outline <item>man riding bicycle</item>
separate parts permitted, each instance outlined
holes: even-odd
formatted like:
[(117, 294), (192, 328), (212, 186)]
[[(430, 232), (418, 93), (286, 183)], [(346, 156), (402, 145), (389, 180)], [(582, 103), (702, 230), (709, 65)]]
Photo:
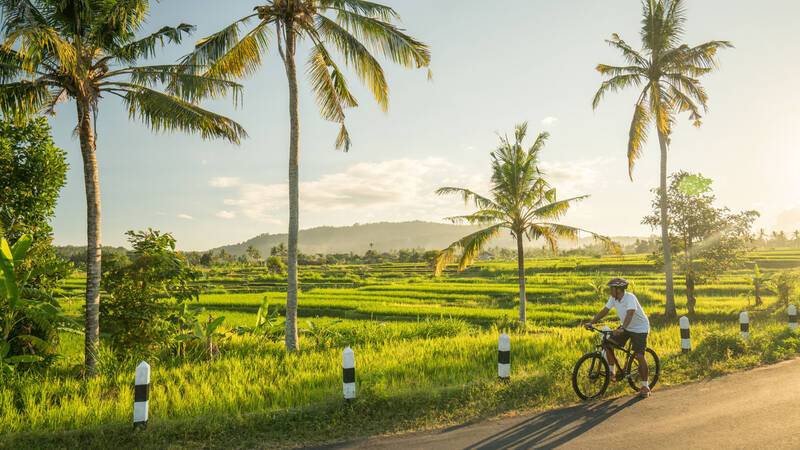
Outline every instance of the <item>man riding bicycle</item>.
[[(592, 320), (585, 324), (587, 328), (605, 317), (611, 309), (615, 309), (622, 325), (612, 332), (612, 336), (608, 338), (621, 347), (625, 345), (629, 338), (632, 342), (632, 348), (638, 363), (638, 369), (641, 381), (640, 396), (644, 398), (651, 396), (648, 379), (648, 368), (645, 353), (647, 346), (647, 337), (650, 330), (649, 321), (635, 295), (626, 291), (629, 282), (622, 278), (614, 278), (608, 284), (611, 294), (604, 308), (597, 313)], [(604, 342), (603, 346), (608, 363), (612, 380), (621, 381), (620, 377), (625, 376), (615, 356), (613, 348)]]

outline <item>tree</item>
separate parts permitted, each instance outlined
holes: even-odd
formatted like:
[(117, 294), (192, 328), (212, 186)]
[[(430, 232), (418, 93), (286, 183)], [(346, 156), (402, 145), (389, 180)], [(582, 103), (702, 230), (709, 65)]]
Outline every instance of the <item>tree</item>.
[[(239, 93), (240, 86), (232, 81), (194, 75), (175, 65), (134, 66), (135, 62), (153, 57), (158, 47), (179, 42), (195, 28), (187, 24), (163, 28), (152, 34), (138, 39), (136, 35), (147, 18), (150, 9), (148, 0), (0, 0), (4, 41), (0, 47), (0, 111), (17, 119), (43, 112), (53, 113), (56, 104), (70, 99), (75, 101), (77, 112), (76, 133), (80, 142), (87, 202), (87, 257), (85, 363), (89, 374), (95, 373), (97, 347), (99, 343), (99, 316), (101, 269), (101, 207), (94, 123), (100, 110), (99, 105), (106, 96), (119, 97), (127, 108), (130, 119), (138, 118), (155, 131), (172, 130), (196, 132), (205, 138), (215, 137), (238, 143), (246, 134), (242, 127), (229, 119), (212, 113), (197, 106), (195, 102), (204, 97), (217, 97), (227, 92)], [(155, 88), (163, 84), (163, 92)]]
[(776, 293), (780, 304), (784, 306), (788, 306), (791, 297), (800, 284), (800, 271), (795, 270), (785, 269), (775, 273), (770, 277), (768, 281), (770, 289)]
[(198, 298), (199, 292), (190, 284), (198, 276), (189, 267), (182, 255), (175, 251), (176, 241), (171, 234), (150, 229), (139, 232), (130, 231), (126, 233), (133, 248), (132, 260), (118, 264), (106, 271), (103, 280), (103, 289), (110, 294), (110, 298), (102, 303), (102, 321), (104, 329), (110, 334), (112, 343), (117, 350), (133, 350), (149, 352), (164, 344), (175, 331), (170, 315), (175, 312), (173, 300), (181, 303)]
[[(754, 211), (746, 211), (738, 214), (732, 213), (726, 208), (718, 208), (714, 206), (715, 198), (710, 187), (712, 181), (699, 174), (693, 174), (682, 171), (672, 175), (668, 191), (667, 210), (669, 238), (670, 246), (680, 271), (685, 275), (688, 314), (694, 314), (696, 303), (695, 291), (696, 285), (715, 278), (726, 271), (743, 263), (743, 256), (750, 247), (750, 238), (752, 223), (760, 215)], [(660, 189), (654, 189), (653, 214), (644, 218), (643, 223), (655, 228), (661, 225), (660, 209), (662, 204)], [(659, 248), (662, 256), (665, 252), (663, 248)]]
[[(716, 65), (717, 50), (732, 47), (728, 41), (711, 41), (692, 47), (681, 43), (686, 19), (683, 0), (644, 0), (641, 32), (642, 50), (636, 51), (615, 33), (607, 43), (621, 52), (625, 61), (626, 66), (597, 65), (596, 70), (605, 77), (593, 100), (593, 109), (597, 108), (603, 97), (610, 92), (616, 92), (632, 86), (641, 90), (637, 98), (630, 127), (627, 154), (629, 175), (632, 180), (635, 161), (640, 158), (651, 124), (655, 123), (660, 149), (660, 191), (667, 193), (667, 155), (673, 125), (678, 114), (686, 111), (696, 127), (701, 126), (701, 118), (707, 107), (708, 96), (698, 78), (710, 72)], [(663, 202), (660, 206), (660, 217), (666, 289), (665, 315), (673, 318), (676, 314), (674, 299), (672, 257), (670, 251), (668, 231), (667, 195), (662, 195)]]
[(22, 264), (33, 273), (33, 278), (26, 281), (29, 287), (53, 288), (59, 279), (67, 275), (69, 264), (57, 257), (52, 245), (52, 228), (50, 221), (54, 213), (60, 191), (66, 181), (67, 164), (64, 151), (55, 146), (50, 135), (50, 128), (45, 119), (40, 118), (21, 124), (6, 119), (0, 122), (0, 171), (3, 175), (0, 179), (0, 232), (12, 245), (25, 234), (34, 242)]
[(261, 255), (260, 251), (251, 245), (246, 249), (246, 254), (250, 261), (254, 262), (255, 264), (259, 264), (262, 258)]
[(463, 270), (473, 262), (490, 239), (497, 235), (504, 229), (509, 230), (517, 245), (518, 278), (519, 286), (519, 321), (522, 326), (526, 321), (526, 306), (524, 252), (523, 243), (525, 239), (530, 240), (544, 239), (551, 250), (556, 252), (559, 238), (577, 239), (579, 232), (584, 231), (608, 243), (609, 239), (581, 229), (556, 223), (568, 210), (571, 205), (588, 197), (582, 196), (557, 201), (556, 189), (552, 188), (539, 168), (539, 155), (549, 135), (545, 133), (539, 134), (532, 146), (526, 149), (522, 146), (527, 133), (527, 122), (516, 126), (513, 141), (501, 136), (499, 147), (491, 155), (492, 165), (491, 194), (487, 197), (465, 188), (443, 187), (436, 191), (437, 195), (458, 194), (466, 204), (472, 203), (478, 210), (472, 214), (447, 218), (454, 223), (466, 223), (486, 227), (455, 242), (437, 254), (434, 265), (435, 276), (439, 276), (448, 264), (458, 259), (458, 270)]
[[(378, 53), (405, 67), (428, 67), (431, 56), (426, 45), (410, 36), (393, 23), (400, 18), (391, 7), (364, 0), (268, 0), (254, 8), (255, 12), (240, 19), (218, 32), (198, 42), (194, 51), (183, 59), (187, 68), (210, 66), (204, 73), (209, 78), (237, 78), (253, 74), (262, 63), (262, 54), (267, 53), (270, 36), (277, 36), (277, 50), (283, 63), (288, 82), (290, 127), (289, 140), (289, 199), (288, 274), (285, 347), (290, 351), (298, 349), (297, 319), (299, 204), (299, 149), (300, 129), (296, 59), (298, 41), (306, 40), (309, 48), (307, 72), (323, 118), (340, 124), (340, 131), (336, 140), (336, 148), (348, 150), (351, 143), (345, 123), (345, 109), (359, 105), (347, 84), (346, 77), (334, 60), (332, 50), (338, 51), (346, 65), (356, 73), (383, 109), (387, 111), (389, 89), (382, 67), (372, 54)], [(240, 28), (254, 21), (255, 25), (241, 36)]]

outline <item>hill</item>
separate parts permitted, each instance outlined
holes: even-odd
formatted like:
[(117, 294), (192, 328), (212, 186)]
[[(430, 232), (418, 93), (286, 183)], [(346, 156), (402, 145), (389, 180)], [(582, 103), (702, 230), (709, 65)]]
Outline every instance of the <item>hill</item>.
[[(325, 226), (301, 230), (299, 238), (299, 251), (308, 254), (352, 253), (362, 254), (371, 248), (376, 251), (381, 252), (403, 249), (442, 249), (458, 239), (479, 229), (480, 227), (417, 221), (407, 222), (383, 222), (339, 227)], [(287, 233), (279, 234), (263, 234), (237, 244), (228, 245), (212, 249), (214, 251), (224, 250), (237, 256), (243, 254), (250, 245), (267, 255), (271, 248), (287, 241)], [(502, 234), (489, 243), (489, 247), (516, 248), (510, 235)], [(564, 250), (593, 243), (592, 238), (582, 238), (577, 243), (565, 241), (560, 245)], [(622, 245), (635, 241), (636, 237), (614, 237)], [(542, 243), (534, 243), (538, 248)]]

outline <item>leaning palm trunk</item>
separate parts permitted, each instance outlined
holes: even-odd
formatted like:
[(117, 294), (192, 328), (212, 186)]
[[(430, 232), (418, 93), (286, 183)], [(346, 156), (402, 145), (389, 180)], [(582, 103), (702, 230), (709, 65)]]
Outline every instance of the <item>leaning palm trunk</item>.
[[(290, 140), (289, 147), (289, 220), (288, 243), (288, 270), (286, 316), (285, 329), (285, 344), (288, 351), (298, 351), (299, 343), (297, 325), (298, 293), (298, 245), (299, 223), (299, 127), (298, 90), (296, 74), (295, 57), (296, 40), (293, 32), (286, 32), (286, 71), (289, 85)], [(287, 24), (287, 30), (292, 30), (291, 24)]]
[(663, 133), (659, 130), (658, 135), (661, 153), (660, 166), (660, 206), (662, 243), (664, 259), (665, 283), (665, 295), (666, 299), (665, 308), (665, 317), (672, 318), (676, 316), (676, 309), (674, 297), (672, 257), (669, 236), (669, 228), (667, 204), (667, 155), (668, 151), (666, 139)]
[(518, 258), (518, 271), (519, 293), (519, 317), (520, 325), (524, 326), (526, 322), (526, 306), (527, 301), (526, 296), (526, 286), (525, 271), (524, 252), (522, 238), (522, 234), (518, 234), (516, 235)]
[(93, 376), (96, 372), (96, 360), (99, 343), (99, 317), (100, 295), (101, 265), (101, 206), (99, 174), (96, 156), (95, 136), (92, 121), (90, 108), (88, 102), (84, 100), (77, 102), (79, 137), (84, 169), (84, 177), (87, 206), (87, 245), (85, 307), (85, 362), (87, 373)]

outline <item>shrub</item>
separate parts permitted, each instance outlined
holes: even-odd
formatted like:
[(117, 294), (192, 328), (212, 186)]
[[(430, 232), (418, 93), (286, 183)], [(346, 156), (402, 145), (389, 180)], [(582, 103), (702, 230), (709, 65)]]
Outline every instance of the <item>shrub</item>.
[(56, 355), (55, 351), (59, 336), (57, 330), (76, 330), (74, 324), (62, 313), (58, 304), (47, 291), (41, 288), (28, 287), (28, 283), (34, 275), (26, 263), (26, 259), (34, 242), (29, 236), (25, 235), (18, 239), (14, 245), (10, 247), (5, 238), (0, 239), (0, 374), (13, 372), (19, 365), (49, 362)]
[(147, 353), (169, 344), (171, 340), (179, 331), (176, 318), (179, 314), (174, 305), (173, 299), (179, 304), (198, 297), (197, 289), (189, 284), (197, 277), (180, 254), (175, 251), (175, 239), (169, 234), (150, 229), (143, 232), (128, 231), (129, 240), (134, 250), (130, 261), (121, 261), (103, 275), (103, 287), (110, 295), (101, 305), (101, 328), (111, 335), (112, 346), (118, 350), (134, 350)]

